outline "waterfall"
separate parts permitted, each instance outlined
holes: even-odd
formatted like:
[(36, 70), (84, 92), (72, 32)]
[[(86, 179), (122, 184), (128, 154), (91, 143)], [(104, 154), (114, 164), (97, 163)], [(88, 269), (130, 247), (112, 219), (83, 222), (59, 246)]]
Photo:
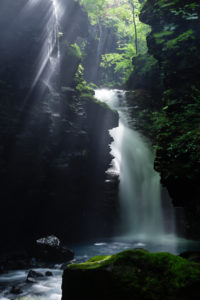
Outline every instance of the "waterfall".
[(154, 158), (148, 142), (139, 133), (129, 126), (129, 120), (131, 119), (126, 103), (125, 92), (121, 91), (101, 89), (102, 90), (96, 90), (96, 98), (107, 103), (114, 109), (118, 110), (120, 118), (119, 127), (112, 129), (110, 133), (114, 140), (111, 146), (111, 153), (114, 158), (112, 162), (112, 166), (107, 172), (112, 172), (119, 173), (120, 178), (119, 193), (121, 208), (121, 213), (123, 234), (128, 237), (140, 240), (159, 240), (164, 234), (163, 218), (162, 211), (160, 176), (154, 169), (153, 164)]

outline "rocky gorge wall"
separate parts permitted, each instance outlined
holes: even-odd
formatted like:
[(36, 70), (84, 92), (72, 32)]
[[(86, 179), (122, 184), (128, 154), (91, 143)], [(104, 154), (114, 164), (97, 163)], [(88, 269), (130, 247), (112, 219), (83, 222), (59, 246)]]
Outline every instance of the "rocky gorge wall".
[[(188, 236), (199, 239), (200, 233), (199, 229), (200, 205), (199, 197), (200, 193), (199, 185), (200, 171), (200, 159), (199, 155), (200, 135), (199, 127), (200, 121), (200, 85), (199, 81), (200, 73), (200, 61), (199, 57), (200, 43), (199, 39), (200, 27), (200, 5), (198, 1), (176, 0), (172, 1), (166, 0), (146, 0), (140, 16), (141, 21), (151, 26), (152, 30), (148, 36), (147, 41), (149, 52), (159, 63), (160, 73), (164, 85), (162, 95), (152, 97), (152, 92), (160, 83), (159, 79), (155, 81), (153, 86), (151, 80), (149, 85), (145, 86), (146, 91), (138, 91), (142, 103), (138, 105), (137, 96), (135, 105), (142, 106), (138, 108), (141, 122), (139, 126), (144, 128), (153, 141), (156, 150), (155, 169), (160, 172), (163, 185), (166, 186), (173, 200), (174, 206), (181, 206), (185, 208), (186, 221), (185, 228)], [(132, 102), (134, 97), (129, 96)], [(139, 84), (139, 89), (144, 87)]]
[[(77, 2), (71, 0), (66, 2), (61, 0), (63, 16), (59, 21), (59, 30), (63, 34), (58, 34), (57, 25), (58, 21), (54, 13), (53, 2), (48, 0), (37, 1), (35, 6), (30, 5), (31, 1), (25, 0), (14, 1), (1, 1), (0, 8), (0, 20), (1, 28), (6, 28), (0, 32), (1, 43), (0, 48), (0, 132), (0, 176), (2, 205), (1, 210), (0, 228), (2, 248), (20, 246), (28, 243), (42, 235), (54, 234), (66, 241), (75, 241), (96, 236), (108, 235), (112, 232), (114, 221), (109, 218), (115, 208), (114, 197), (109, 201), (110, 194), (105, 173), (111, 160), (109, 145), (111, 141), (108, 130), (118, 125), (118, 115), (107, 107), (102, 105), (94, 99), (91, 91), (83, 95), (76, 88), (76, 76), (81, 58), (73, 45), (79, 37), (86, 38), (88, 31), (88, 18)], [(58, 59), (58, 47), (60, 52), (59, 68), (53, 67), (54, 71), (49, 81), (47, 79), (52, 69), (52, 63)], [(56, 35), (51, 53), (45, 50), (44, 41), (52, 44), (52, 33)], [(46, 59), (44, 68), (38, 74), (38, 68), (43, 64)]]

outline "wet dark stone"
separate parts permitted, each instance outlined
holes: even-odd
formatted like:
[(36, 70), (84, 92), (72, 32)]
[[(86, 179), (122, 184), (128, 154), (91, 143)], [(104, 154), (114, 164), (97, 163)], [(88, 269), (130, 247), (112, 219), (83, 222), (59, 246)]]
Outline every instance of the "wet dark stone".
[(53, 276), (53, 273), (50, 271), (46, 271), (45, 276), (49, 277)]
[(37, 280), (34, 278), (30, 277), (29, 276), (26, 280), (27, 283), (31, 283), (32, 284), (37, 283)]
[(16, 286), (13, 286), (10, 291), (11, 294), (19, 295), (19, 294), (23, 293), (23, 290), (20, 288)]
[(41, 273), (33, 270), (30, 270), (27, 276), (27, 280), (29, 278), (34, 278), (43, 277), (45, 276)]
[(44, 237), (37, 240), (30, 251), (32, 256), (36, 258), (38, 260), (43, 262), (56, 263), (68, 261), (72, 260), (74, 258), (74, 254), (72, 250), (71, 250), (65, 246), (62, 245), (60, 241), (57, 237), (51, 235), (51, 236)]

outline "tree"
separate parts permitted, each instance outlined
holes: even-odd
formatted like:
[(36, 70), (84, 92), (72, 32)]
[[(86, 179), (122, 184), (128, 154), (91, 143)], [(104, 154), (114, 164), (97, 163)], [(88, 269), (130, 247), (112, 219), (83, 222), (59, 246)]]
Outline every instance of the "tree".
[(138, 54), (138, 43), (137, 28), (136, 22), (135, 9), (135, 5), (134, 0), (128, 0), (128, 1), (132, 8), (133, 21), (135, 34), (135, 44), (136, 54)]
[(118, 47), (116, 50), (116, 52), (104, 54), (101, 61), (100, 65), (108, 70), (108, 68), (114, 69), (114, 72), (118, 74), (117, 78), (120, 78), (121, 83), (126, 81), (132, 71), (133, 71), (132, 58), (147, 51), (146, 40), (146, 36), (148, 32), (148, 26), (140, 22), (138, 17), (141, 4), (141, 0), (80, 0), (80, 3), (84, 6), (87, 11), (92, 23), (98, 25), (99, 29), (99, 34), (98, 38), (101, 39), (102, 26), (111, 27), (117, 36), (118, 42)]

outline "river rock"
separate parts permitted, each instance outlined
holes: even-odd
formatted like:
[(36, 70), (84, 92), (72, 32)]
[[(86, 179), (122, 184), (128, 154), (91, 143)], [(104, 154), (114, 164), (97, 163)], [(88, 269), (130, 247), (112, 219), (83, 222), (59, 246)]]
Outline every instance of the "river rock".
[(27, 276), (27, 279), (31, 277), (32, 278), (44, 277), (44, 275), (42, 273), (34, 271), (35, 270), (30, 270)]
[(14, 286), (13, 285), (10, 291), (11, 294), (19, 295), (19, 294), (23, 293), (22, 289), (18, 287)]
[(50, 271), (46, 271), (45, 276), (49, 277), (53, 276), (53, 273)]
[(78, 264), (71, 264), (64, 272), (62, 286), (62, 300), (76, 300), (80, 298), (80, 291), (82, 299), (93, 300), (93, 299), (104, 300), (156, 300), (196, 300), (200, 298), (198, 293), (200, 281), (200, 265), (192, 262), (189, 262), (183, 258), (167, 253), (150, 253), (143, 249), (136, 249), (134, 250), (128, 250), (118, 254), (105, 256), (97, 256), (84, 263)]
[(37, 283), (37, 280), (35, 278), (29, 277), (26, 279), (26, 283), (31, 283), (32, 284)]
[(65, 246), (63, 246), (58, 238), (52, 235), (50, 236), (49, 236), (38, 239), (31, 250), (32, 254), (37, 260), (50, 263), (59, 263), (69, 261), (73, 259), (74, 258), (74, 254), (72, 250), (71, 250)]

